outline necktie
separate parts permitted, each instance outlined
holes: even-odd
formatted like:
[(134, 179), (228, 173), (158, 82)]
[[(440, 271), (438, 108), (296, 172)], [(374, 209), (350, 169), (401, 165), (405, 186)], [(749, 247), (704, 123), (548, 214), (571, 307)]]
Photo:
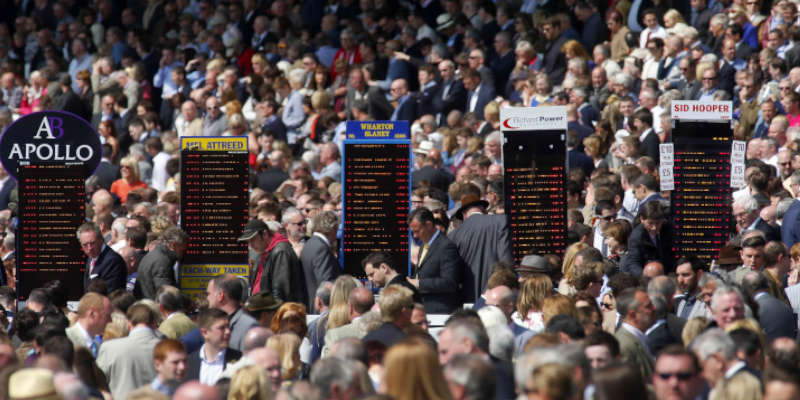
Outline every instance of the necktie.
[(90, 271), (89, 269), (90, 274), (92, 273), (94, 268), (96, 264), (97, 259), (95, 258), (90, 261)]
[(426, 242), (423, 246), (419, 261), (418, 268), (422, 263), (426, 256), (429, 249), (429, 244), (427, 243)]

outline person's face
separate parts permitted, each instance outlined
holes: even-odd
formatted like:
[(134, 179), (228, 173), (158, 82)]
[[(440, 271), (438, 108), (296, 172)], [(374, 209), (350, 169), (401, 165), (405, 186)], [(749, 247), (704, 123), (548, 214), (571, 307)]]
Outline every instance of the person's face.
[(783, 151), (778, 154), (778, 165), (781, 172), (781, 177), (788, 177), (793, 171), (791, 164), (791, 152)]
[(386, 282), (386, 270), (380, 266), (375, 266), (371, 263), (365, 263), (365, 273), (369, 281), (372, 283), (373, 287), (381, 287), (385, 286)]
[(648, 295), (644, 292), (638, 292), (634, 295), (639, 305), (635, 311), (637, 323), (640, 330), (644, 330), (650, 327), (655, 321), (655, 309)]
[(764, 256), (763, 247), (745, 247), (739, 252), (743, 262), (743, 265), (747, 266), (756, 271), (760, 271), (760, 270), (764, 263)]
[(619, 23), (612, 19), (608, 19), (606, 22), (606, 24), (609, 30), (613, 33), (615, 33), (619, 28)]
[(763, 398), (765, 400), (787, 400), (800, 398), (800, 387), (796, 383), (780, 381), (781, 380), (773, 380), (765, 383), (765, 394)]
[(449, 329), (445, 328), (439, 335), (438, 352), (438, 356), (440, 364), (443, 365), (447, 364), (455, 355), (468, 353), (468, 349), (466, 349), (463, 342), (460, 343), (455, 340)]
[(683, 292), (692, 293), (696, 289), (698, 280), (698, 276), (692, 268), (690, 263), (684, 263), (676, 267), (677, 282), (678, 286)]
[(655, 14), (649, 13), (644, 16), (643, 22), (647, 25), (647, 27), (651, 29), (655, 29), (658, 25), (658, 22)]
[(602, 231), (606, 229), (610, 223), (614, 221), (616, 214), (613, 209), (603, 209), (598, 217), (598, 228)]
[(542, 32), (546, 39), (551, 41), (557, 38), (558, 32), (557, 28), (556, 28), (551, 25), (547, 24), (546, 24), (542, 26)]
[(266, 250), (266, 246), (264, 238), (264, 232), (258, 232), (257, 234), (248, 240), (248, 244), (251, 249), (255, 252), (261, 254)]
[(404, 85), (400, 82), (392, 82), (391, 86), (390, 87), (390, 93), (394, 100), (398, 100), (403, 97), (406, 93), (406, 91)]
[(641, 221), (644, 229), (646, 230), (649, 235), (653, 236), (657, 235), (661, 228), (663, 224), (663, 220), (651, 219), (645, 219)]
[(452, 79), (454, 74), (454, 67), (448, 63), (440, 63), (438, 69), (442, 79), (446, 81)]
[(633, 114), (634, 108), (633, 103), (629, 101), (625, 101), (618, 103), (620, 104), (619, 108), (622, 115), (625, 116), (629, 117)]
[(712, 317), (719, 327), (723, 329), (729, 324), (733, 322), (744, 318), (744, 306), (738, 294), (731, 292), (720, 297), (715, 309), (712, 309)]
[(476, 69), (483, 64), (483, 58), (482, 58), (480, 53), (476, 51), (474, 51), (469, 54), (468, 59), (468, 63), (471, 69)]
[(221, 113), (220, 106), (219, 108), (219, 103), (216, 98), (217, 97), (211, 97), (207, 100), (206, 105), (206, 110), (211, 117), (214, 118), (218, 117)]
[(603, 345), (592, 345), (586, 347), (584, 351), (586, 357), (590, 363), (592, 369), (598, 369), (603, 367), (609, 364), (613, 359), (612, 355), (610, 351), (607, 346)]
[(692, 400), (697, 396), (701, 387), (701, 382), (690, 357), (683, 355), (663, 355), (657, 359), (655, 366), (655, 370), (652, 378), (657, 400)]
[(412, 233), (413, 237), (425, 243), (429, 241), (434, 232), (436, 228), (431, 222), (423, 223), (416, 219), (414, 219), (409, 223), (409, 227)]
[(690, 0), (690, 4), (691, 6), (694, 10), (698, 11), (702, 10), (705, 6), (705, 4), (704, 0)]
[(81, 233), (79, 239), (83, 252), (90, 258), (96, 258), (98, 257), (103, 245), (102, 237), (99, 237), (94, 231), (90, 230)]
[(163, 361), (159, 360), (154, 360), (154, 365), (157, 373), (162, 382), (174, 381), (177, 382), (182, 382), (186, 371), (186, 352), (169, 352)]
[(710, 90), (716, 86), (717, 76), (716, 72), (712, 69), (707, 69), (709, 70), (704, 71), (702, 78), (702, 85), (705, 90)]
[(218, 348), (226, 348), (229, 342), (231, 330), (227, 318), (220, 318), (212, 323), (210, 327), (206, 329), (201, 328), (202, 335), (206, 342)]
[(88, 330), (91, 335), (97, 335), (102, 334), (107, 324), (111, 322), (111, 317), (112, 309), (111, 302), (106, 298), (102, 307), (98, 308), (91, 308), (90, 318)]
[(723, 44), (722, 52), (725, 59), (729, 60), (733, 60), (735, 57), (735, 43), (732, 41), (725, 40)]
[(773, 49), (777, 49), (780, 45), (781, 39), (779, 34), (775, 32), (770, 32), (768, 35), (767, 47)]
[(485, 150), (487, 154), (491, 156), (498, 157), (500, 156), (500, 149), (501, 151), (500, 145), (497, 141), (491, 140), (490, 140), (485, 143)]
[(306, 226), (307, 222), (305, 217), (301, 213), (297, 213), (292, 216), (289, 220), (285, 228), (288, 236), (294, 240), (297, 240), (305, 236)]
[(743, 230), (750, 226), (756, 217), (755, 213), (747, 211), (744, 207), (739, 204), (734, 203), (733, 208), (733, 214), (736, 220), (739, 229)]
[(594, 69), (591, 73), (591, 78), (593, 87), (598, 88), (602, 88), (606, 83), (606, 77), (604, 71), (600, 69)]
[(280, 388), (281, 384), (281, 366), (279, 358), (275, 353), (271, 352), (266, 358), (266, 362), (265, 369), (269, 377), (273, 392), (277, 393)]
[(606, 236), (604, 242), (605, 240), (605, 243), (608, 247), (609, 251), (615, 253), (619, 251), (621, 247), (619, 242), (614, 238), (610, 236)]
[(429, 326), (427, 318), (425, 311), (420, 309), (415, 308), (412, 310), (410, 322), (413, 324), (418, 326), (427, 332)]
[(206, 292), (206, 298), (209, 304), (209, 308), (217, 308), (220, 302), (221, 295), (220, 291), (215, 289), (213, 281), (209, 281)]

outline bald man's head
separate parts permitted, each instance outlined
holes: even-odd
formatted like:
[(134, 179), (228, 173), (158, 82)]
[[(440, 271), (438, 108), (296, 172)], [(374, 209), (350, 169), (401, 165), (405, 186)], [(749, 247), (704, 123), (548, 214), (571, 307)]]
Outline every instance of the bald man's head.
[(245, 355), (249, 355), (250, 352), (254, 350), (265, 346), (268, 338), (275, 334), (270, 329), (260, 326), (256, 326), (247, 331), (243, 340), (242, 350)]
[(645, 277), (651, 278), (651, 279), (655, 277), (664, 275), (664, 270), (663, 266), (660, 262), (656, 261), (652, 261), (647, 263), (644, 268), (642, 274)]
[(352, 290), (349, 296), (348, 302), (351, 308), (351, 319), (357, 316), (359, 316), (369, 311), (374, 304), (374, 297), (371, 290), (359, 287)]
[(185, 383), (180, 386), (175, 393), (173, 399), (176, 400), (218, 400), (220, 397), (216, 387), (202, 384), (197, 380), (193, 380)]
[(509, 287), (502, 285), (486, 291), (486, 304), (496, 306), (501, 309), (508, 320), (510, 320), (510, 317), (514, 310), (514, 293)]
[(265, 347), (260, 347), (249, 352), (247, 356), (253, 363), (266, 371), (270, 379), (273, 392), (276, 393), (280, 389), (281, 383), (281, 366), (279, 356), (275, 350)]

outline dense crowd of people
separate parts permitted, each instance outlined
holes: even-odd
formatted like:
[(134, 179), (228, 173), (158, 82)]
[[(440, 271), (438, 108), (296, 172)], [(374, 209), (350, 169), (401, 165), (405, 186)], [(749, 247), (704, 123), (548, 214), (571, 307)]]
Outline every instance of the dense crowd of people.
[[(11, 0), (0, 2), (0, 127), (39, 110), (63, 110), (89, 120), (101, 139), (103, 159), (87, 182), (86, 222), (75, 231), (86, 258), (81, 298), (72, 304), (66, 283), (54, 279), (27, 293), (18, 293), (15, 258), (18, 196), (15, 180), (0, 169), (0, 258), (5, 266), (0, 282), (0, 397), (11, 399), (552, 399), (800, 399), (800, 128), (800, 19), (796, 0), (724, 0), (339, 0)], [(732, 101), (732, 138), (747, 141), (745, 183), (727, 203), (736, 225), (718, 233), (727, 243), (711, 261), (680, 253), (672, 243), (677, 232), (671, 216), (670, 193), (659, 191), (659, 144), (673, 140), (670, 106), (674, 100)], [(250, 220), (236, 238), (249, 246), (249, 276), (221, 274), (210, 279), (199, 299), (181, 292), (180, 266), (190, 238), (181, 228), (179, 138), (190, 136), (248, 137)], [(398, 265), (393, 254), (377, 251), (362, 260), (363, 274), (343, 274), (341, 157), (347, 120), (409, 121), (411, 130), (410, 265)], [(545, 107), (565, 105), (567, 121), (567, 247), (560, 254), (527, 254), (515, 264), (506, 214), (500, 109), (510, 107)]]

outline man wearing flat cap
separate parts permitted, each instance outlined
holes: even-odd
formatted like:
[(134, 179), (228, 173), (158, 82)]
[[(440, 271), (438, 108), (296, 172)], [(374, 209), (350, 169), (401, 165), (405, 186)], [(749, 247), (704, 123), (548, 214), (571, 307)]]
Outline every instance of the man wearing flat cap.
[(250, 297), (245, 304), (244, 307), (250, 315), (258, 321), (261, 326), (269, 328), (272, 318), (277, 310), (284, 302), (279, 299), (277, 299), (267, 292), (259, 292)]
[(243, 233), (237, 240), (246, 241), (251, 249), (258, 254), (258, 264), (251, 268), (250, 283), (254, 294), (261, 292), (266, 292), (276, 299), (283, 301), (290, 301), (305, 302), (303, 295), (305, 291), (300, 263), (291, 245), (286, 237), (278, 232), (273, 233), (264, 222), (259, 219), (252, 219), (246, 226)]
[(494, 264), (501, 260), (512, 262), (513, 258), (511, 248), (508, 228), (505, 215), (485, 215), (489, 203), (472, 194), (467, 194), (461, 198), (461, 206), (454, 215), (454, 219), (463, 219), (463, 223), (450, 234), (449, 238), (458, 248), (458, 253), (466, 264), (463, 288), (464, 301), (468, 303), (474, 303), (485, 289)]

